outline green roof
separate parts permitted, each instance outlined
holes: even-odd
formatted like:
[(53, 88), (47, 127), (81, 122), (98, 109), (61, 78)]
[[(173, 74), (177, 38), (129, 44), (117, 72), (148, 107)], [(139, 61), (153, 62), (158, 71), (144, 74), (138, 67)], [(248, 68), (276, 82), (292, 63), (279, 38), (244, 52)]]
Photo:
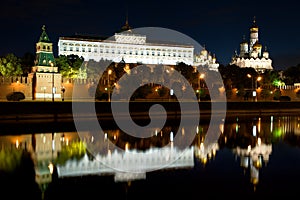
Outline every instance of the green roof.
[(42, 33), (39, 39), (39, 42), (51, 43), (51, 42), (46, 32), (46, 29), (44, 24), (42, 27)]

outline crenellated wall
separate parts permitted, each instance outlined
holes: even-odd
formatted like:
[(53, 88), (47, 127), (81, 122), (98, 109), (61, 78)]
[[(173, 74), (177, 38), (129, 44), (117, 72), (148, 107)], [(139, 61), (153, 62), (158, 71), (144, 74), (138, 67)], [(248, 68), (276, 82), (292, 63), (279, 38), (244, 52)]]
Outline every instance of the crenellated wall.
[(0, 100), (6, 100), (6, 95), (12, 92), (23, 92), (25, 95), (25, 99), (27, 100), (31, 100), (32, 98), (32, 78), (28, 77), (14, 76), (16, 77), (1, 77), (0, 75)]
[[(97, 83), (97, 79), (82, 79), (62, 78), (61, 88), (65, 89), (64, 93), (61, 89), (61, 96), (65, 101), (75, 100), (94, 100), (89, 94), (89, 88)], [(23, 77), (19, 76), (13, 77), (0, 77), (0, 101), (6, 101), (6, 95), (10, 93), (19, 91), (25, 93), (25, 100), (33, 100), (33, 78), (29, 77)], [(281, 90), (281, 95), (292, 97), (291, 98), (292, 101), (300, 101), (300, 95), (297, 95), (297, 91), (300, 90), (300, 86), (285, 86), (281, 88), (277, 88)], [(231, 101), (244, 101), (245, 99), (236, 95), (236, 89), (232, 89), (231, 96), (226, 100)], [(257, 101), (273, 101), (273, 94), (269, 95), (266, 99), (261, 97), (261, 90), (257, 88)], [(220, 95), (225, 95), (225, 89), (219, 89)], [(52, 101), (49, 97), (46, 101)], [(247, 101), (251, 101), (250, 97)]]

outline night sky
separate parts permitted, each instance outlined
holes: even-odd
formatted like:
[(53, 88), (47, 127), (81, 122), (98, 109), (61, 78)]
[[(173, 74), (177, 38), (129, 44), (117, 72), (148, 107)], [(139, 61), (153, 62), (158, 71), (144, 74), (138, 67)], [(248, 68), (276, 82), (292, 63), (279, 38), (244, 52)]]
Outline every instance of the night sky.
[(235, 50), (239, 50), (239, 44), (242, 40), (244, 34), (248, 41), (249, 35), (249, 28), (252, 24), (254, 16), (259, 27), (259, 40), (262, 45), (267, 47), (275, 69), (284, 69), (290, 66), (294, 66), (300, 63), (300, 24), (299, 7), (296, 0), (274, 1), (257, 1), (213, 0), (202, 1), (188, 0), (181, 1), (145, 0), (129, 0), (125, 1), (115, 0), (98, 1), (94, 0), (31, 0), (25, 1), (9, 0), (1, 1), (0, 17), (1, 21), (0, 56), (9, 53), (13, 53), (18, 56), (22, 56), (27, 52), (35, 53), (35, 44), (39, 39), (42, 25), (46, 25), (46, 30), (54, 45), (54, 55), (57, 56), (57, 44), (59, 36), (68, 36), (76, 34), (83, 34), (105, 36), (111, 36), (125, 24), (127, 14), (129, 23), (132, 28), (153, 27), (160, 27), (175, 30), (187, 35), (195, 40), (216, 56), (218, 63), (228, 65)]

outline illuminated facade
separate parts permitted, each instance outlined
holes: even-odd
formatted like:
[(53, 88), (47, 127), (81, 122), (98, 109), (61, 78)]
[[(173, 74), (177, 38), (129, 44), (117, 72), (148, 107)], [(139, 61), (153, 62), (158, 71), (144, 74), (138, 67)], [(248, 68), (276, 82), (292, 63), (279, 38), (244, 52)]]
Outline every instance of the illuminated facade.
[(34, 77), (33, 88), (33, 99), (40, 100), (53, 99), (51, 100), (57, 99), (61, 99), (61, 85), (62, 75), (58, 72), (58, 68), (55, 64), (55, 59), (53, 53), (53, 45), (48, 36), (44, 25), (42, 28), (42, 33), (39, 40), (36, 44), (36, 53), (35, 66), (32, 67), (32, 73), (28, 76)]
[(219, 63), (217, 63), (215, 55), (211, 55), (211, 53), (207, 51), (205, 47), (200, 51), (200, 53), (199, 54), (195, 54), (194, 57), (194, 66), (207, 66), (209, 70), (218, 71)]
[(135, 34), (126, 21), (126, 25), (122, 27), (121, 32), (115, 33), (113, 37), (107, 38), (101, 38), (82, 36), (64, 37), (60, 37), (58, 43), (58, 55), (69, 55), (73, 54), (83, 58), (87, 61), (91, 59), (96, 61), (103, 60), (110, 60), (114, 62), (119, 62), (123, 60), (127, 63), (156, 64), (173, 65), (182, 62), (188, 65), (197, 66), (206, 66), (210, 69), (216, 70), (219, 65), (216, 61), (215, 57), (210, 55), (205, 48), (197, 56), (194, 52), (194, 46), (183, 44), (173, 44), (152, 42), (148, 42), (146, 35)]
[(258, 32), (259, 34), (259, 29), (256, 23), (256, 21), (254, 18), (252, 26), (250, 28), (250, 39), (248, 43), (245, 38), (245, 36), (240, 44), (240, 50), (239, 55), (236, 50), (235, 53), (230, 63), (232, 65), (236, 65), (242, 68), (249, 67), (253, 68), (258, 72), (262, 72), (262, 73), (266, 70), (273, 70), (272, 64), (272, 60), (269, 57), (269, 53), (266, 48), (262, 51), (262, 45), (259, 41)]

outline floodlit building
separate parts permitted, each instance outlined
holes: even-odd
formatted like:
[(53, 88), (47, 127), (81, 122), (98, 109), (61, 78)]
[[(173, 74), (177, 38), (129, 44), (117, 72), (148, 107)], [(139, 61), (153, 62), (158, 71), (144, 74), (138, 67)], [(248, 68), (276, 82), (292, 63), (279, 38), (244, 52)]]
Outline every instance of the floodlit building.
[(60, 37), (58, 43), (58, 55), (69, 55), (74, 54), (84, 58), (85, 61), (92, 59), (96, 61), (103, 60), (110, 60), (114, 62), (118, 62), (123, 61), (127, 63), (155, 64), (172, 65), (182, 62), (188, 65), (197, 66), (201, 65), (206, 66), (214, 70), (218, 68), (219, 64), (216, 63), (216, 59), (209, 54), (205, 48), (201, 51), (199, 55), (195, 55), (194, 46), (189, 44), (169, 43), (153, 41), (148, 41), (147, 36), (135, 33), (133, 29), (128, 25), (128, 21), (126, 19), (126, 24), (122, 27), (120, 32), (116, 32), (113, 37), (106, 38), (78, 35), (67, 37)]
[(230, 63), (232, 65), (236, 65), (242, 68), (248, 67), (252, 67), (253, 68), (258, 72), (262, 72), (262, 73), (266, 70), (273, 70), (272, 63), (272, 59), (270, 59), (266, 46), (263, 51), (262, 45), (259, 41), (259, 27), (257, 26), (255, 18), (254, 18), (252, 26), (250, 28), (250, 36), (249, 43), (243, 36), (243, 40), (240, 44), (240, 52), (235, 51), (235, 52)]
[(52, 99), (53, 102), (56, 99), (61, 99), (61, 82), (62, 76), (58, 71), (58, 67), (56, 66), (55, 59), (53, 53), (53, 44), (47, 35), (45, 26), (43, 26), (41, 35), (38, 42), (36, 44), (36, 53), (35, 64), (32, 68), (32, 72), (29, 76), (33, 78), (33, 99), (40, 100)]

